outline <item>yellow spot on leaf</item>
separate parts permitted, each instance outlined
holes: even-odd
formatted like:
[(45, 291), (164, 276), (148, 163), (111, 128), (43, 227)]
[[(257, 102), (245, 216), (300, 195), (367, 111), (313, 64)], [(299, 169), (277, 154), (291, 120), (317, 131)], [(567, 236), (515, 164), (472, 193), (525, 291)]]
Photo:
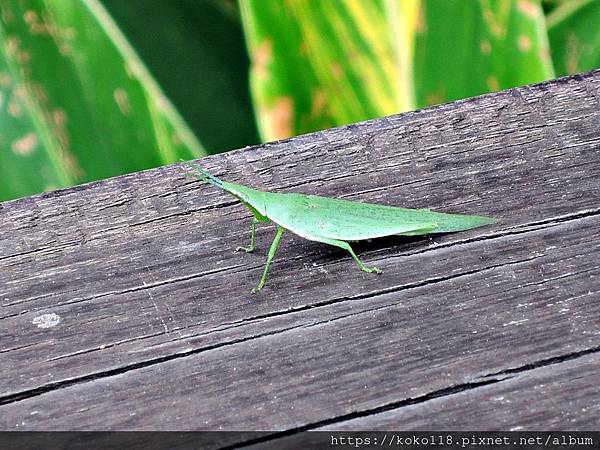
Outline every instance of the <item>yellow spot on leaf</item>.
[(131, 112), (131, 107), (127, 93), (123, 88), (118, 88), (114, 90), (113, 95), (115, 101), (120, 110), (123, 115), (129, 115)]
[(520, 50), (525, 52), (530, 50), (532, 45), (531, 40), (528, 35), (524, 35), (523, 34), (519, 36), (518, 41), (518, 46)]
[(253, 57), (254, 68), (256, 72), (258, 78), (263, 79), (263, 80), (268, 78), (268, 67), (272, 60), (272, 41), (269, 39), (265, 39), (255, 50)]
[(491, 53), (491, 45), (488, 39), (482, 39), (480, 42), (480, 49), (483, 54), (487, 54), (486, 55)]
[(20, 155), (28, 155), (34, 150), (38, 143), (38, 139), (35, 133), (31, 132), (17, 140), (13, 142), (12, 147), (13, 152)]
[(486, 79), (486, 83), (488, 87), (491, 91), (497, 91), (500, 89), (500, 85), (498, 80), (495, 76), (491, 75)]
[(293, 111), (294, 106), (292, 98), (288, 97), (279, 97), (275, 100), (273, 108), (264, 108), (261, 113), (265, 118), (265, 122), (268, 128), (267, 132), (269, 140), (274, 140), (286, 138), (293, 135)]

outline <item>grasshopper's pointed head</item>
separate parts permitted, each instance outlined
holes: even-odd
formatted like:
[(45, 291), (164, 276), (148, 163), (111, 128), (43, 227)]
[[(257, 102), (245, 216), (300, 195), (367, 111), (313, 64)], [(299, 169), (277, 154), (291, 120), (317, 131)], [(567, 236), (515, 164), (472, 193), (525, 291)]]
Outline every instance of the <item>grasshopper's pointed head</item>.
[(266, 219), (266, 196), (267, 192), (261, 191), (242, 185), (223, 181), (215, 176), (199, 165), (191, 162), (183, 161), (191, 170), (186, 173), (194, 177), (226, 191), (233, 195), (250, 208), (257, 217)]

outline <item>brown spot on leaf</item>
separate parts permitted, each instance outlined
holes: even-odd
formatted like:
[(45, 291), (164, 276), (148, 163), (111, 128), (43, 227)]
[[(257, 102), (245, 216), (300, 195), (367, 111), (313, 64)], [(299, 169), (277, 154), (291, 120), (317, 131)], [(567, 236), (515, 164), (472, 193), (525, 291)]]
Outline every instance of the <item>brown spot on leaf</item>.
[(26, 10), (24, 14), (24, 19), (27, 24), (29, 24), (37, 22), (38, 18), (37, 12), (34, 10)]
[(32, 90), (33, 94), (37, 100), (41, 103), (46, 103), (48, 100), (48, 95), (46, 90), (41, 84), (35, 83), (30, 83), (30, 89)]
[(331, 70), (334, 76), (338, 80), (342, 78), (344, 71), (342, 65), (336, 62), (335, 62), (331, 64)]
[(486, 39), (482, 39), (480, 42), (480, 49), (482, 53), (487, 55), (491, 53), (491, 46), (490, 41)]
[(13, 153), (21, 155), (26, 155), (30, 154), (34, 150), (38, 143), (38, 139), (35, 133), (31, 132), (17, 140), (13, 142), (12, 147)]
[(73, 39), (76, 37), (77, 33), (77, 32), (76, 28), (72, 27), (65, 27), (67, 28), (63, 28), (62, 31), (63, 37), (67, 38), (68, 39)]
[(120, 111), (124, 115), (129, 115), (131, 112), (131, 105), (126, 91), (122, 88), (118, 88), (114, 90), (113, 95), (114, 99), (118, 106)]
[(302, 41), (299, 46), (299, 53), (304, 56), (306, 56), (310, 53), (309, 50), (308, 46), (306, 43), (306, 41)]
[(31, 58), (31, 54), (29, 52), (25, 51), (19, 51), (15, 56), (17, 61), (20, 63), (25, 63), (29, 62)]
[(517, 4), (519, 11), (531, 18), (538, 18), (540, 11), (538, 4), (530, 0), (519, 0)]
[(30, 33), (34, 35), (46, 35), (50, 34), (48, 28), (45, 23), (42, 22), (38, 14), (35, 10), (29, 10), (24, 13), (24, 19), (27, 24), (29, 28)]
[(500, 85), (498, 80), (496, 76), (492, 75), (491, 75), (486, 79), (486, 83), (488, 87), (491, 91), (497, 91), (500, 89)]
[(521, 34), (518, 38), (518, 46), (521, 51), (525, 52), (530, 50), (532, 45), (530, 37), (526, 35)]
[(294, 104), (291, 97), (279, 97), (275, 100), (273, 108), (265, 108), (262, 112), (266, 117), (266, 121), (269, 127), (269, 134), (268, 138), (271, 140), (283, 139), (293, 135), (293, 122)]
[(0, 3), (0, 12), (2, 19), (5, 24), (10, 24), (14, 21), (14, 17), (15, 18), (13, 13), (9, 7), (5, 4)]
[(156, 97), (155, 98), (155, 104), (158, 109), (164, 112), (169, 110), (170, 106), (170, 105), (167, 99), (164, 95), (160, 95)]
[(315, 118), (324, 116), (324, 111), (327, 107), (327, 98), (326, 93), (323, 89), (319, 89), (313, 92), (312, 98), (310, 116)]
[(548, 46), (542, 46), (539, 50), (539, 51), (538, 55), (541, 60), (546, 63), (550, 63), (551, 59), (551, 57), (550, 50)]
[(11, 86), (11, 77), (7, 71), (0, 71), (0, 87), (5, 88), (7, 88)]
[(65, 111), (62, 109), (57, 108), (52, 111), (52, 119), (54, 124), (58, 127), (64, 128), (66, 124), (67, 119), (67, 115)]
[(19, 50), (20, 42), (19, 38), (13, 36), (6, 38), (5, 46), (5, 50), (8, 56), (10, 57), (14, 57)]
[(441, 88), (436, 91), (433, 91), (427, 94), (425, 100), (426, 105), (434, 105), (442, 103), (446, 100), (445, 89)]
[(179, 146), (183, 144), (182, 140), (180, 136), (177, 132), (173, 132), (171, 136), (171, 140), (174, 146)]
[(488, 28), (493, 35), (498, 38), (502, 38), (506, 30), (500, 23), (497, 18), (493, 11), (488, 6), (484, 8), (483, 13), (484, 22), (485, 22)]
[(567, 50), (566, 55), (565, 64), (568, 74), (574, 74), (578, 72), (579, 65), (581, 53), (580, 45), (577, 37), (574, 32), (570, 32), (567, 37)]
[(19, 102), (13, 97), (8, 104), (8, 111), (10, 115), (16, 118), (20, 117), (22, 113), (22, 108)]
[(257, 76), (261, 79), (268, 79), (268, 67), (272, 60), (272, 41), (269, 39), (264, 39), (260, 45), (256, 47), (253, 57), (254, 66)]
[(420, 5), (419, 10), (417, 14), (416, 28), (416, 32), (419, 34), (424, 34), (427, 30), (426, 11), (426, 7), (424, 2), (421, 2)]
[(67, 56), (72, 56), (74, 52), (73, 53), (73, 49), (70, 45), (66, 44), (61, 44), (59, 47), (59, 51), (62, 55)]

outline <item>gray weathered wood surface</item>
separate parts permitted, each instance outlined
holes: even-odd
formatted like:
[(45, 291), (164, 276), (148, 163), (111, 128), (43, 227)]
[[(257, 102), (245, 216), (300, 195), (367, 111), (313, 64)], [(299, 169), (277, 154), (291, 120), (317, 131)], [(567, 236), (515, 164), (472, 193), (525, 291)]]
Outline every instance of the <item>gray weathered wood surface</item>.
[(69, 189), (0, 204), (0, 428), (9, 430), (200, 429), (274, 430), (277, 438), (304, 429), (592, 429), (598, 427), (600, 362), (600, 71), (589, 73), (205, 158), (203, 165), (224, 179), (270, 190), (302, 192), (442, 211), (496, 216), (499, 224), (466, 232), (429, 237), (380, 239), (354, 247), (365, 262), (384, 269), (380, 276), (360, 272), (345, 251), (285, 234), (266, 287), (258, 296), (249, 294), (260, 274), (275, 227), (260, 226), (255, 254), (233, 253), (235, 246), (248, 244), (250, 215), (227, 194), (188, 178), (179, 164)]

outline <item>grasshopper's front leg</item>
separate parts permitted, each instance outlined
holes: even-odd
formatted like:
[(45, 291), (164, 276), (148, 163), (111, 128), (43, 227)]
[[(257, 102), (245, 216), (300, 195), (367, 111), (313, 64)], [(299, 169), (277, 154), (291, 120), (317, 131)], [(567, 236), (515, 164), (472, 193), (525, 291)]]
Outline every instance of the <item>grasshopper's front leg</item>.
[(242, 250), (246, 252), (246, 253), (250, 253), (254, 251), (256, 247), (256, 226), (259, 221), (254, 215), (251, 227), (251, 241), (249, 246), (247, 247), (240, 246), (235, 249), (236, 252)]
[(266, 281), (270, 265), (273, 258), (277, 250), (282, 236), (284, 231), (284, 228), (278, 225), (277, 228), (277, 233), (273, 241), (269, 250), (267, 260), (259, 283), (256, 288), (252, 289), (251, 293), (255, 294), (262, 289)]

